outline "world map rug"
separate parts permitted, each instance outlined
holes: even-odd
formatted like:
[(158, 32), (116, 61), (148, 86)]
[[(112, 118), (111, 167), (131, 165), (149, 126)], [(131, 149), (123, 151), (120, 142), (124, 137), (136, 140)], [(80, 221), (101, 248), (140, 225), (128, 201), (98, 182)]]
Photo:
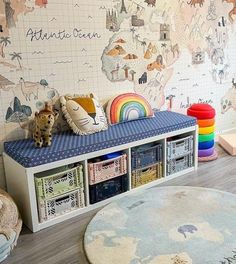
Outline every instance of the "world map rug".
[(104, 207), (92, 220), (87, 228), (84, 239), (84, 246), (87, 257), (91, 264), (236, 264), (236, 195), (211, 189), (194, 187), (178, 187), (157, 187), (127, 196)]

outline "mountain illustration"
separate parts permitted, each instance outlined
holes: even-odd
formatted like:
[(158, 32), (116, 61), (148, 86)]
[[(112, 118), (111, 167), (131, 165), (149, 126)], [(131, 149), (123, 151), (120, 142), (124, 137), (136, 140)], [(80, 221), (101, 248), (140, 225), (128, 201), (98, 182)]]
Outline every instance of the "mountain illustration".
[(16, 123), (26, 121), (31, 116), (32, 112), (31, 108), (30, 107), (25, 105), (21, 105), (21, 104), (20, 100), (16, 97), (14, 98), (13, 109), (12, 107), (8, 107), (5, 119), (7, 123), (8, 122), (12, 122)]

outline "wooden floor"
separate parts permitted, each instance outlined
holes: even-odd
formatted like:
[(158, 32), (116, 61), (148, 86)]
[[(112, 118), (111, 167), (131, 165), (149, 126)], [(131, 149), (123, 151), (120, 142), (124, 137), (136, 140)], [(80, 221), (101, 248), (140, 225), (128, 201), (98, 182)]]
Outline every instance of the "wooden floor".
[[(83, 238), (86, 227), (96, 212), (95, 211), (83, 216), (77, 217), (63, 223), (34, 234), (31, 233), (28, 229), (24, 228), (21, 235), (17, 246), (8, 259), (2, 264), (56, 264), (88, 264), (83, 249)], [(160, 185), (160, 186), (173, 185), (180, 185), (197, 186), (213, 188), (231, 192), (236, 194), (236, 158), (228, 155), (223, 150), (219, 148), (220, 158), (214, 162), (201, 164), (200, 165), (197, 173), (192, 173)]]

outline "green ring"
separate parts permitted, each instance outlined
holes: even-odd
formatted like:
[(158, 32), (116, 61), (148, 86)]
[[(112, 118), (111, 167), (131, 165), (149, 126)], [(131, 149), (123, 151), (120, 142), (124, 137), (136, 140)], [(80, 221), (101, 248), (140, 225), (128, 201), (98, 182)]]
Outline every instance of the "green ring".
[(205, 142), (214, 140), (215, 136), (215, 134), (214, 133), (210, 133), (212, 134), (200, 135), (198, 136), (199, 142)]

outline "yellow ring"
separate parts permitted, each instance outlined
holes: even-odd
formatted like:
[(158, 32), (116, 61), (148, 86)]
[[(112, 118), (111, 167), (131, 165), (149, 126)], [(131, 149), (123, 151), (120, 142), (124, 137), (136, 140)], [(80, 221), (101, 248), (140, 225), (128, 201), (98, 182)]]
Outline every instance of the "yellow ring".
[(199, 134), (202, 135), (210, 134), (214, 132), (215, 130), (215, 126), (210, 126), (208, 127), (200, 127), (199, 130)]

